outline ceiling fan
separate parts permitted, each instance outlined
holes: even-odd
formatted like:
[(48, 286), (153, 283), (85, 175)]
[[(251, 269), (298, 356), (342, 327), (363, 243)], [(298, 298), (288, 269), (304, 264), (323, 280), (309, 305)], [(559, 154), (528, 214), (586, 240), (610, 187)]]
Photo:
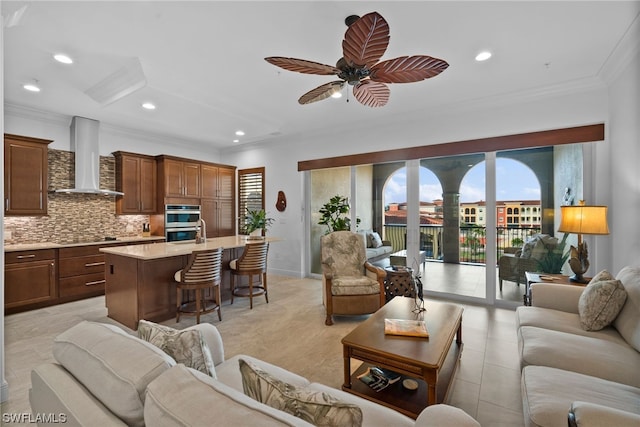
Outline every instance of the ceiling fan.
[(306, 93), (299, 98), (298, 102), (304, 105), (325, 99), (340, 91), (346, 83), (353, 86), (353, 95), (361, 104), (371, 107), (382, 107), (389, 101), (390, 91), (386, 83), (407, 83), (419, 81), (436, 76), (448, 68), (449, 64), (444, 60), (424, 55), (404, 56), (382, 62), (378, 62), (386, 50), (390, 39), (388, 22), (378, 13), (372, 12), (360, 17), (353, 15), (346, 18), (344, 23), (348, 26), (342, 43), (343, 55), (337, 62), (335, 67), (308, 60), (282, 57), (265, 57), (267, 62), (287, 70), (306, 74), (327, 75), (335, 75), (342, 79), (324, 84)]

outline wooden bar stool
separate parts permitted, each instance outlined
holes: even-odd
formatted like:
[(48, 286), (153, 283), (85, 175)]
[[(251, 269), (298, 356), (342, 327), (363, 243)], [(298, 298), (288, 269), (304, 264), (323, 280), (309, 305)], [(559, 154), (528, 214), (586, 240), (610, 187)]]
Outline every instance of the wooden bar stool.
[[(231, 280), (231, 304), (234, 300), (234, 296), (250, 298), (250, 308), (253, 309), (253, 296), (265, 295), (266, 302), (268, 303), (267, 283), (267, 258), (269, 242), (260, 242), (258, 243), (248, 243), (240, 257), (230, 262)], [(245, 286), (236, 286), (235, 276), (248, 276), (249, 283)], [(254, 276), (258, 276), (259, 280), (259, 284), (253, 285)]]
[[(179, 322), (181, 314), (196, 316), (196, 323), (200, 324), (200, 316), (217, 310), (219, 320), (222, 320), (220, 307), (221, 297), (220, 286), (221, 282), (222, 248), (218, 248), (211, 250), (206, 250), (194, 251), (190, 254), (187, 266), (183, 269), (176, 272), (174, 278), (177, 283), (176, 318), (176, 322)], [(195, 301), (182, 302), (182, 294), (184, 290), (189, 291), (195, 291)], [(208, 299), (205, 294), (205, 290), (210, 290), (210, 295)]]

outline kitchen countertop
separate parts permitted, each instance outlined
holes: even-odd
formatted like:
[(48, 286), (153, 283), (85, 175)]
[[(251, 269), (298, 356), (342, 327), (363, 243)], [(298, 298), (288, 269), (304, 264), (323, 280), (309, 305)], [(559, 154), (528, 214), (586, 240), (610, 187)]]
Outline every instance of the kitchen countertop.
[[(160, 243), (144, 245), (136, 245), (100, 248), (100, 252), (144, 260), (158, 259), (186, 255), (195, 250), (213, 249), (221, 247), (227, 249), (244, 247), (247, 243), (258, 242), (258, 240), (250, 240), (244, 235), (228, 236), (229, 237), (207, 238), (206, 243), (198, 244), (191, 242), (178, 242)], [(266, 241), (271, 242), (279, 241), (280, 239), (267, 236)]]
[(51, 249), (84, 246), (95, 245), (114, 244), (132, 242), (138, 242), (145, 241), (152, 242), (160, 240), (164, 240), (164, 236), (152, 236), (148, 237), (135, 236), (131, 237), (119, 237), (114, 240), (100, 240), (83, 242), (63, 243), (48, 242), (36, 243), (18, 244), (4, 245), (4, 252), (10, 252), (30, 250)]

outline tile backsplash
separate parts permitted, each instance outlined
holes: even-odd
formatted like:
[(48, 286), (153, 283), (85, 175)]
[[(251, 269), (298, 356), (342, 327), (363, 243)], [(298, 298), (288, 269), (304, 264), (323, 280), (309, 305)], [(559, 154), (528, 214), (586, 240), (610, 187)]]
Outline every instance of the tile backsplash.
[[(48, 193), (48, 216), (24, 217), (9, 216), (4, 218), (4, 229), (11, 232), (11, 239), (5, 239), (5, 245), (46, 242), (65, 243), (72, 243), (80, 241), (103, 240), (105, 236), (120, 237), (141, 236), (143, 223), (149, 223), (148, 215), (115, 215), (115, 196), (80, 194)], [(75, 184), (74, 163), (76, 154), (68, 151), (48, 149), (49, 166), (48, 177), (48, 191), (64, 188), (73, 188)], [(115, 190), (115, 158), (111, 156), (100, 156), (100, 188)]]

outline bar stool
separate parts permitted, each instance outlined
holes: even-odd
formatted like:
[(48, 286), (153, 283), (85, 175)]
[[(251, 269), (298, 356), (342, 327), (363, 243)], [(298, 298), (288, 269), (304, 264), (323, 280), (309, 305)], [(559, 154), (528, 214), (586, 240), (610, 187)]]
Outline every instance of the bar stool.
[[(177, 283), (176, 318), (176, 322), (179, 322), (181, 314), (196, 316), (196, 323), (200, 324), (200, 315), (212, 312), (217, 310), (219, 320), (222, 320), (220, 306), (221, 297), (220, 286), (221, 282), (222, 248), (208, 250), (202, 250), (194, 251), (190, 254), (187, 266), (183, 269), (176, 272), (174, 278)], [(182, 302), (182, 294), (184, 290), (189, 291), (195, 291), (195, 301)], [(210, 298), (205, 297), (205, 292), (208, 288), (211, 292)]]
[[(231, 304), (234, 300), (234, 296), (243, 297), (249, 297), (250, 301), (250, 308), (253, 309), (253, 296), (265, 295), (266, 302), (268, 303), (267, 283), (267, 258), (269, 242), (260, 242), (258, 243), (247, 243), (242, 254), (239, 258), (230, 262), (231, 280)], [(243, 286), (236, 286), (236, 276), (248, 276), (249, 285)], [(254, 276), (259, 276), (259, 285), (253, 285)]]

